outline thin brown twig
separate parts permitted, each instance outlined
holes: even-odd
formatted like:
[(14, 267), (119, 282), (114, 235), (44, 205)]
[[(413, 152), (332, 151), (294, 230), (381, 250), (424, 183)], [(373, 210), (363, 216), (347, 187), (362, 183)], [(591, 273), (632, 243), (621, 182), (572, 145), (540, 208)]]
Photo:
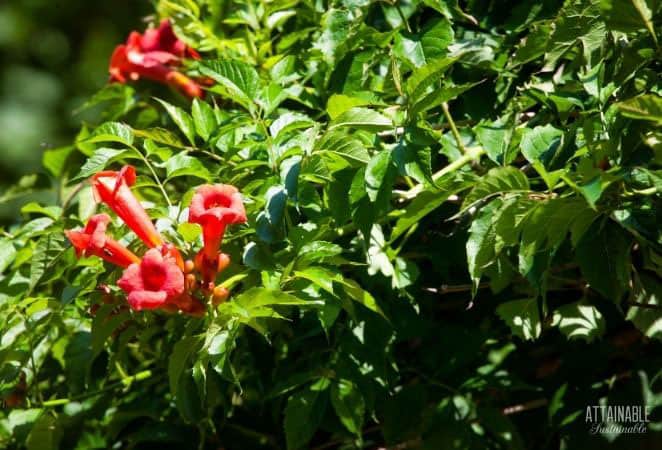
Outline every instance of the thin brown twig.
[[(472, 284), (450, 285), (443, 284), (438, 288), (424, 288), (425, 291), (442, 295), (450, 293), (465, 292), (472, 290)], [(491, 284), (487, 282), (483, 282), (478, 285), (478, 289), (488, 288)]]
[(509, 406), (502, 409), (502, 413), (505, 415), (510, 415), (546, 406), (548, 404), (548, 400), (545, 398), (539, 398), (541, 399), (536, 399), (522, 403)]

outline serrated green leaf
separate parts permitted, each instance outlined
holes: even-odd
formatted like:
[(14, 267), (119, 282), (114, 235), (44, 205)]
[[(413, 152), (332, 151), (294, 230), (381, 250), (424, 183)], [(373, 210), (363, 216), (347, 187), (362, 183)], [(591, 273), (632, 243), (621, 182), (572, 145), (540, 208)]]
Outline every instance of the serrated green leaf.
[(645, 28), (650, 34), (653, 39), (657, 42), (657, 37), (653, 22), (653, 9), (657, 6), (657, 2), (648, 0), (601, 0), (600, 5), (601, 12), (609, 29), (626, 32), (636, 31)]
[(629, 287), (630, 275), (630, 254), (632, 242), (630, 235), (626, 234), (620, 227), (610, 222), (603, 223), (595, 222), (577, 245), (576, 254), (582, 273), (591, 287), (607, 298), (618, 302)]
[(393, 127), (393, 123), (390, 119), (376, 111), (367, 108), (359, 107), (354, 107), (337, 116), (329, 125), (328, 130), (331, 131), (339, 128), (346, 127), (353, 129), (360, 129), (370, 131), (377, 131), (389, 129)]
[(103, 170), (111, 163), (115, 160), (126, 154), (129, 151), (102, 147), (94, 151), (93, 155), (89, 157), (73, 180), (79, 180), (87, 178)]
[(554, 311), (553, 320), (553, 326), (557, 326), (564, 335), (570, 340), (577, 339), (581, 339), (590, 342), (603, 335), (605, 331), (606, 327), (604, 318), (600, 312), (595, 306), (579, 302), (562, 306)]
[(441, 58), (430, 62), (424, 66), (415, 70), (407, 82), (407, 91), (409, 95), (411, 104), (414, 104), (420, 100), (432, 84), (441, 79), (442, 75), (456, 62), (456, 58)]
[(501, 304), (497, 307), (496, 311), (499, 316), (510, 328), (513, 334), (525, 340), (532, 340), (536, 339), (540, 336), (542, 329), (542, 325), (536, 299), (524, 299), (506, 302)]
[(662, 124), (662, 97), (654, 94), (648, 94), (629, 99), (622, 102), (616, 103), (617, 107), (624, 116), (635, 119), (652, 121), (658, 124)]
[(636, 280), (634, 287), (634, 296), (635, 302), (629, 308), (627, 312), (626, 319), (632, 322), (645, 336), (662, 341), (662, 284), (656, 279), (645, 274)]
[(492, 169), (482, 178), (465, 198), (462, 207), (462, 211), (479, 201), (487, 199), (498, 194), (513, 192), (519, 192), (524, 193), (530, 190), (528, 179), (525, 174), (516, 168), (508, 166)]
[(197, 99), (193, 99), (192, 108), (192, 116), (197, 134), (205, 141), (207, 141), (216, 128), (217, 124), (214, 112), (210, 105), (204, 101)]
[(252, 66), (239, 61), (218, 59), (220, 60), (206, 60), (199, 63), (199, 69), (202, 74), (210, 77), (220, 85), (213, 89), (231, 100), (235, 101), (243, 106), (249, 111), (253, 111), (255, 108), (254, 100), (262, 85), (259, 75)]
[(188, 336), (178, 341), (174, 346), (168, 360), (168, 376), (170, 391), (173, 395), (177, 395), (178, 389), (182, 375), (186, 369), (189, 360), (192, 354), (196, 352), (197, 346), (202, 342), (199, 336)]
[(76, 148), (72, 146), (62, 147), (53, 149), (49, 149), (44, 152), (42, 159), (43, 166), (55, 177), (60, 177), (62, 174), (69, 156)]
[(361, 435), (365, 410), (365, 402), (358, 387), (349, 380), (341, 379), (331, 385), (331, 402), (338, 417), (347, 430), (354, 434)]
[(189, 156), (184, 153), (178, 153), (167, 160), (164, 164), (166, 170), (167, 178), (170, 179), (182, 176), (191, 176), (207, 180), (211, 179), (211, 175), (208, 170), (199, 159)]
[(124, 123), (114, 122), (106, 122), (95, 129), (93, 133), (83, 141), (86, 143), (107, 142), (116, 142), (129, 146), (133, 145), (134, 135), (132, 128)]
[(195, 138), (196, 134), (195, 129), (195, 125), (192, 117), (185, 111), (181, 108), (173, 105), (161, 99), (155, 99), (161, 103), (173, 121), (192, 145), (195, 145)]
[(365, 187), (370, 201), (375, 202), (380, 191), (383, 183), (386, 178), (386, 174), (392, 164), (391, 153), (390, 151), (383, 151), (375, 155), (368, 163), (365, 172)]
[(64, 246), (64, 235), (60, 232), (55, 231), (42, 235), (37, 242), (35, 248), (30, 267), (30, 276), (29, 291), (32, 291), (54, 265), (65, 249)]
[(321, 423), (327, 406), (327, 395), (324, 389), (316, 388), (314, 386), (308, 386), (296, 392), (289, 397), (284, 412), (284, 427), (288, 450), (297, 450), (305, 447), (312, 438), (317, 429)]

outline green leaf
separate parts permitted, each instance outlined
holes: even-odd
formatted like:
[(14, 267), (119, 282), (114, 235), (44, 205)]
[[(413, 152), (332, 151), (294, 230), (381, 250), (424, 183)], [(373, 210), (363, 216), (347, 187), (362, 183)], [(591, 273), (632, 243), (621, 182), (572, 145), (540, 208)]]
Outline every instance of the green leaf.
[(329, 9), (324, 14), (321, 25), (322, 32), (319, 38), (314, 44), (314, 48), (319, 50), (324, 57), (324, 60), (330, 65), (334, 63), (338, 50), (347, 40), (350, 33), (351, 21), (351, 16), (349, 10)]
[(524, 156), (532, 165), (545, 181), (549, 189), (553, 188), (560, 174), (549, 172), (558, 155), (563, 143), (563, 132), (549, 124), (542, 126), (538, 126), (532, 129), (525, 129), (520, 145), (521, 151)]
[(161, 99), (155, 99), (162, 104), (171, 118), (192, 145), (195, 145), (195, 138), (196, 134), (195, 129), (195, 125), (192, 117), (185, 111), (181, 108), (173, 105)]
[(58, 148), (45, 150), (42, 159), (43, 166), (55, 177), (60, 177), (64, 170), (68, 158), (75, 149), (73, 146), (67, 146)]
[(414, 104), (421, 100), (429, 87), (434, 83), (441, 79), (443, 73), (447, 70), (456, 62), (456, 58), (441, 58), (433, 61), (418, 69), (416, 69), (406, 83), (410, 100), (410, 104)]
[(510, 328), (513, 334), (525, 340), (534, 340), (540, 336), (542, 329), (542, 325), (536, 299), (522, 299), (506, 302), (501, 304), (497, 307), (496, 311), (499, 316)]
[(366, 164), (370, 159), (370, 155), (364, 145), (360, 140), (341, 131), (337, 131), (327, 132), (317, 144), (318, 148), (325, 153), (329, 153), (341, 157), (352, 165), (357, 164)]
[(240, 104), (245, 107), (248, 111), (253, 111), (255, 107), (255, 100), (262, 86), (262, 82), (256, 70), (251, 66), (245, 63), (239, 61), (218, 59), (219, 60), (204, 60), (199, 63), (199, 70), (204, 75), (210, 77), (219, 84), (213, 90), (219, 93), (227, 98)]
[(393, 51), (394, 55), (400, 60), (406, 63), (410, 67), (419, 67), (424, 66), (426, 61), (424, 51), (420, 39), (416, 36), (412, 36), (406, 33), (400, 33), (395, 36)]
[(117, 312), (116, 305), (108, 305), (104, 304), (99, 308), (94, 317), (92, 323), (91, 340), (90, 344), (93, 357), (99, 356), (108, 338), (131, 318), (129, 311)]
[(204, 101), (194, 98), (192, 105), (192, 116), (197, 134), (205, 141), (207, 141), (216, 128), (217, 124), (214, 112), (210, 105)]
[(480, 80), (479, 82), (468, 83), (457, 85), (450, 82), (445, 83), (440, 88), (435, 89), (419, 98), (416, 101), (411, 108), (411, 114), (413, 115), (424, 112), (430, 109), (438, 106), (445, 102), (455, 99), (465, 92), (482, 83)]
[(378, 153), (368, 162), (365, 173), (365, 183), (366, 191), (371, 202), (375, 202), (376, 201), (385, 179), (390, 166), (392, 166), (391, 151), (382, 151)]
[(448, 52), (448, 47), (453, 43), (454, 37), (454, 32), (450, 21), (444, 18), (440, 18), (433, 21), (431, 26), (427, 27), (425, 31), (422, 34), (420, 39), (423, 51), (426, 61), (432, 61), (435, 59), (445, 56)]
[(385, 318), (386, 317), (373, 296), (362, 288), (356, 281), (346, 278), (342, 282), (343, 291), (353, 300), (361, 304), (367, 308)]
[(498, 201), (494, 201), (481, 210), (477, 217), (474, 219), (469, 230), (469, 236), (466, 242), (466, 251), (468, 268), (472, 281), (472, 292), (475, 296), (483, 272), (485, 268), (494, 262), (496, 255), (495, 249), (496, 241), (496, 234), (493, 225), (493, 215), (500, 204)]
[(373, 99), (358, 97), (353, 97), (342, 94), (334, 94), (327, 100), (327, 113), (332, 120), (336, 118), (345, 112), (355, 107), (372, 105), (376, 104), (377, 99)]
[(305, 447), (312, 438), (321, 423), (325, 413), (328, 401), (326, 391), (328, 387), (328, 380), (321, 380), (321, 381), (297, 391), (289, 397), (287, 403), (284, 413), (284, 427), (288, 450), (297, 450)]
[(313, 241), (307, 243), (302, 246), (298, 253), (297, 267), (303, 267), (314, 262), (326, 262), (341, 254), (343, 250), (340, 245), (326, 241)]
[(342, 282), (343, 278), (341, 274), (326, 268), (315, 266), (311, 266), (299, 271), (294, 272), (295, 276), (309, 280), (331, 294), (334, 294), (333, 283), (334, 281), (338, 282)]
[(84, 143), (109, 142), (115, 142), (123, 144), (130, 147), (133, 143), (134, 137), (133, 131), (131, 127), (123, 123), (115, 122), (106, 122), (95, 129), (93, 133), (88, 138), (84, 139)]
[(525, 129), (525, 133), (522, 137), (520, 145), (522, 153), (529, 162), (533, 163), (538, 162), (542, 162), (545, 167), (548, 167), (554, 158), (558, 150), (562, 143), (563, 132), (548, 124), (543, 126), (538, 126), (532, 129)]
[(164, 164), (166, 170), (167, 178), (170, 179), (182, 176), (191, 176), (207, 180), (211, 180), (211, 175), (208, 170), (199, 159), (189, 156), (184, 153), (177, 153), (176, 155), (168, 159)]
[(4, 272), (7, 267), (13, 262), (17, 252), (13, 244), (8, 240), (2, 240), (0, 243), (0, 274)]
[(551, 35), (548, 41), (544, 70), (553, 70), (558, 60), (579, 46), (583, 59), (588, 66), (592, 66), (597, 52), (602, 45), (606, 32), (605, 25), (600, 13), (598, 1), (576, 1), (574, 2), (566, 2), (554, 22)]
[(144, 144), (147, 149), (148, 142), (152, 141), (158, 143), (178, 148), (184, 148), (185, 146), (176, 134), (166, 129), (156, 127), (143, 130), (134, 129), (134, 134), (146, 140)]
[(26, 441), (27, 450), (56, 450), (59, 448), (59, 444), (64, 434), (62, 429), (59, 424), (58, 420), (50, 414), (43, 412), (34, 424)]
[(463, 211), (477, 202), (496, 195), (510, 192), (521, 193), (525, 193), (530, 190), (528, 179), (523, 172), (514, 167), (509, 166), (490, 169), (488, 173), (482, 177), (480, 181), (465, 198), (462, 207)]
[(447, 55), (449, 45), (453, 42), (454, 35), (452, 27), (449, 21), (443, 18), (436, 20), (422, 32), (417, 34), (413, 34), (408, 32), (401, 32), (395, 36), (393, 51), (394, 55), (411, 67), (422, 67), (428, 62)]
[(653, 10), (657, 5), (657, 1), (635, 0), (602, 0), (600, 3), (600, 9), (608, 28), (616, 31), (629, 32), (636, 31), (646, 28), (657, 44), (657, 39), (653, 21)]
[(181, 235), (186, 242), (196, 242), (202, 233), (202, 228), (199, 224), (186, 222), (179, 224), (177, 228), (177, 232)]
[(630, 255), (632, 240), (630, 236), (618, 226), (609, 222), (595, 222), (577, 245), (576, 258), (580, 266), (582, 273), (591, 287), (607, 298), (616, 301), (620, 301), (623, 295), (628, 288), (630, 279)]
[(306, 115), (298, 113), (286, 113), (278, 117), (270, 126), (269, 130), (274, 139), (278, 139), (282, 133), (283, 135), (294, 130), (311, 127), (314, 122)]
[(320, 303), (312, 300), (304, 300), (279, 290), (258, 287), (254, 287), (242, 293), (233, 299), (234, 302), (244, 308), (248, 309), (266, 306), (294, 306), (315, 305)]
[(30, 267), (30, 276), (29, 291), (32, 291), (53, 266), (64, 251), (64, 234), (60, 231), (54, 231), (45, 234), (40, 237), (35, 247)]
[(429, 146), (423, 146), (401, 141), (392, 152), (393, 161), (398, 168), (401, 175), (410, 176), (420, 183), (424, 183), (433, 184), (431, 166), (431, 151)]
[(365, 402), (359, 388), (349, 380), (341, 379), (331, 385), (331, 402), (338, 417), (348, 431), (357, 435), (361, 435), (365, 410)]
[(497, 164), (506, 164), (510, 162), (513, 156), (508, 154), (509, 145), (513, 134), (513, 129), (504, 121), (499, 120), (492, 122), (487, 122), (479, 124), (474, 130), (478, 139), (485, 150), (489, 158)]
[(634, 301), (627, 311), (626, 319), (632, 322), (645, 336), (662, 341), (662, 284), (656, 279), (643, 273), (640, 278), (636, 279)]
[(662, 97), (655, 94), (646, 94), (626, 100), (622, 102), (616, 103), (616, 106), (623, 115), (635, 119), (652, 121), (658, 124), (662, 124)]
[(27, 214), (34, 213), (46, 216), (56, 220), (61, 216), (62, 210), (59, 206), (43, 206), (36, 202), (31, 202), (21, 207), (21, 214)]
[(196, 352), (201, 340), (199, 336), (188, 336), (178, 341), (174, 346), (168, 360), (168, 377), (171, 395), (177, 395), (178, 389), (182, 375), (188, 366), (188, 362), (191, 356)]
[(562, 306), (554, 311), (553, 320), (553, 326), (557, 326), (564, 335), (570, 340), (577, 339), (581, 339), (590, 342), (603, 335), (606, 329), (606, 325), (603, 316), (595, 306), (579, 302)]
[(542, 56), (546, 51), (549, 38), (552, 33), (551, 24), (547, 21), (540, 21), (538, 22), (534, 22), (530, 28), (528, 35), (525, 36), (517, 47), (517, 49), (512, 59), (512, 66), (518, 66), (530, 62)]
[(127, 150), (121, 150), (109, 148), (100, 148), (95, 150), (92, 156), (88, 158), (81, 168), (77, 175), (72, 179), (75, 180), (85, 179), (103, 170), (111, 163), (127, 153)]
[(411, 227), (420, 222), (422, 218), (429, 214), (440, 206), (451, 196), (471, 185), (470, 181), (466, 180), (459, 181), (452, 179), (449, 181), (437, 181), (437, 187), (422, 192), (403, 210), (396, 223), (391, 233), (391, 241), (395, 240)]
[(328, 130), (331, 131), (343, 127), (348, 127), (354, 129), (361, 129), (369, 131), (377, 131), (391, 129), (393, 125), (392, 121), (385, 116), (371, 109), (360, 107), (354, 107), (337, 116), (329, 125)]

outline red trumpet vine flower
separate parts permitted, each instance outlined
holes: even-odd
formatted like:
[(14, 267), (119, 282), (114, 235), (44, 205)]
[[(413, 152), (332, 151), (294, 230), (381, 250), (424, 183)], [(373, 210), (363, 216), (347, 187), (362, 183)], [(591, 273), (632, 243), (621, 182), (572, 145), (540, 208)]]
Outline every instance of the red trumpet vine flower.
[(125, 83), (129, 80), (137, 80), (142, 77), (172, 86), (191, 98), (204, 96), (203, 92), (200, 86), (193, 80), (179, 72), (174, 68), (180, 65), (183, 58), (200, 59), (199, 54), (176, 37), (169, 20), (165, 18), (157, 29), (147, 29), (143, 35), (135, 31), (130, 34), (126, 43), (116, 47), (111, 57), (109, 70), (111, 82)]
[(128, 294), (128, 303), (134, 310), (165, 308), (172, 306), (177, 306), (180, 298), (184, 292), (184, 274), (174, 259), (165, 252), (165, 256), (159, 249), (149, 249), (141, 261), (130, 265), (124, 272), (117, 285)]
[(128, 227), (132, 229), (141, 240), (149, 247), (160, 247), (164, 245), (164, 241), (140, 203), (128, 187), (135, 185), (136, 177), (135, 169), (131, 166), (125, 166), (119, 171), (103, 171), (96, 174), (92, 177), (92, 184), (96, 199), (105, 203), (121, 218)]
[(226, 226), (232, 224), (244, 223), (247, 219), (241, 196), (235, 186), (218, 184), (220, 185), (204, 185), (199, 187), (193, 197), (189, 209), (189, 222), (201, 224), (203, 233), (203, 249), (196, 259), (196, 265), (203, 274), (206, 282), (211, 282), (218, 271), (227, 266), (227, 255), (220, 254), (220, 248)]
[(107, 235), (106, 234), (107, 226), (111, 219), (107, 214), (98, 214), (91, 217), (83, 230), (65, 230), (65, 234), (75, 248), (76, 254), (79, 258), (85, 255), (95, 255), (109, 262), (124, 268), (140, 261), (138, 257), (125, 247)]

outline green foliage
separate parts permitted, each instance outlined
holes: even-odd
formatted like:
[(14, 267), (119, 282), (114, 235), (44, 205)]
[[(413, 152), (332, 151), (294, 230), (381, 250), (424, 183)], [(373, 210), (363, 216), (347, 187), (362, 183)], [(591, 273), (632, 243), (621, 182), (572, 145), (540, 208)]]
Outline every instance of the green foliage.
[[(1, 196), (3, 201), (49, 184), (55, 201), (25, 204), (16, 223), (2, 230), (0, 249), (0, 394), (8, 406), (0, 414), (0, 443), (7, 448), (371, 448), (475, 449), (572, 448), (646, 448), (659, 440), (662, 243), (662, 149), (658, 35), (662, 3), (649, 1), (478, 1), (336, 2), (164, 0), (155, 2), (158, 15), (171, 18), (180, 37), (202, 53), (202, 59), (182, 66), (189, 75), (209, 81), (204, 99), (187, 100), (167, 90), (154, 97), (143, 85), (106, 87), (89, 102), (103, 105), (107, 122), (84, 125), (72, 145), (44, 152), (45, 174), (25, 178)], [(191, 260), (202, 244), (200, 227), (186, 222), (193, 189), (204, 182), (237, 185), (245, 201), (248, 223), (228, 229), (222, 248), (232, 261), (218, 282), (232, 293), (226, 302), (207, 306), (205, 317), (128, 310), (123, 292), (114, 287), (121, 272), (94, 257), (77, 259), (62, 233), (82, 225), (96, 209), (86, 177), (124, 163), (137, 167), (136, 191), (160, 232)], [(585, 407), (603, 404), (646, 405), (652, 412), (647, 434), (593, 435), (584, 419)], [(142, 243), (117, 222), (109, 226), (114, 237), (142, 255)]]

